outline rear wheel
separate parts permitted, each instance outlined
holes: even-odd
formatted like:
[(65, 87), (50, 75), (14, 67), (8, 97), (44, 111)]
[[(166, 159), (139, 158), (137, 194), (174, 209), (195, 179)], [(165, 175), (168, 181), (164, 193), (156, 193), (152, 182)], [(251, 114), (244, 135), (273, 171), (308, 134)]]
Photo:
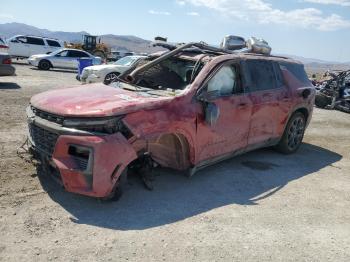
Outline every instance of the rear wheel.
[(105, 78), (104, 80), (104, 84), (108, 85), (109, 84), (115, 81), (119, 75), (119, 73), (115, 72), (111, 72), (113, 73), (108, 73)]
[(305, 130), (306, 125), (306, 121), (305, 116), (300, 112), (296, 112), (291, 118), (288, 123), (286, 127), (283, 135), (279, 143), (276, 147), (277, 150), (282, 153), (286, 154), (290, 154), (295, 152), (300, 146), (302, 142)]
[(49, 61), (45, 60), (41, 60), (38, 65), (39, 69), (44, 70), (49, 70), (51, 67), (51, 63)]

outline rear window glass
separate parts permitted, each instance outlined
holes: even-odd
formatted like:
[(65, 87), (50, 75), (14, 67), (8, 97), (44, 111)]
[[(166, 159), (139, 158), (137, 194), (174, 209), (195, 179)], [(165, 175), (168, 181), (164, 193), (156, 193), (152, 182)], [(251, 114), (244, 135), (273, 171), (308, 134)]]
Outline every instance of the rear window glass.
[(61, 44), (60, 46), (59, 42), (52, 40), (46, 40), (49, 46), (56, 47), (61, 47)]
[(27, 42), (28, 44), (39, 45), (45, 45), (44, 40), (40, 38), (28, 37), (27, 38)]
[(304, 67), (302, 64), (290, 63), (283, 62), (279, 62), (280, 67), (282, 71), (287, 71), (290, 73), (297, 79), (302, 83), (308, 85), (310, 84), (310, 81), (304, 69)]
[(247, 69), (249, 73), (248, 82), (249, 90), (251, 91), (255, 91), (268, 90), (277, 88), (277, 86), (275, 72), (273, 65), (270, 61), (258, 60), (247, 60), (246, 65), (247, 65)]

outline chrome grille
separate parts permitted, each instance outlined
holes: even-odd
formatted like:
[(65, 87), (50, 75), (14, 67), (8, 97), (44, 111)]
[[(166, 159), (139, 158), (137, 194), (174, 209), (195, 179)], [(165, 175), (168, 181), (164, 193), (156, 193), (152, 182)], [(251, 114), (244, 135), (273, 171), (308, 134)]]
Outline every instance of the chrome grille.
[(39, 117), (46, 120), (57, 123), (58, 124), (62, 125), (63, 121), (64, 121), (64, 117), (60, 116), (50, 113), (43, 111), (32, 106), (31, 108), (34, 114)]
[(35, 147), (46, 154), (51, 157), (54, 151), (55, 146), (59, 135), (55, 133), (49, 131), (33, 124), (29, 124), (29, 131), (31, 138), (33, 141), (35, 145)]

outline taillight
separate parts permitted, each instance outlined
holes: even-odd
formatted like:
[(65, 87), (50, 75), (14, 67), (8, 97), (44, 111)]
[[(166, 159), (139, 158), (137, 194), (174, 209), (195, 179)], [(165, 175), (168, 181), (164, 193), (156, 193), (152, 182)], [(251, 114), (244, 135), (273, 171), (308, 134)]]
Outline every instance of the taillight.
[(10, 48), (6, 45), (1, 45), (0, 43), (0, 48), (7, 48), (5, 49)]
[(11, 58), (7, 58), (3, 60), (2, 63), (3, 64), (11, 64), (12, 63)]

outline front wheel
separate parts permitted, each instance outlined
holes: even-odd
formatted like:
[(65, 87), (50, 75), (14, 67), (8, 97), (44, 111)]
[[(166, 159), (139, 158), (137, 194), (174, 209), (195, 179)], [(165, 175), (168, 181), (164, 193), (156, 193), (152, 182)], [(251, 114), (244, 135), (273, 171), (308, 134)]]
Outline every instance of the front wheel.
[(104, 84), (108, 85), (116, 80), (119, 74), (120, 73), (113, 72), (112, 73), (108, 73), (105, 78), (104, 80)]
[(49, 70), (51, 67), (51, 65), (49, 61), (45, 60), (41, 60), (38, 65), (39, 69), (44, 70)]
[(286, 127), (282, 137), (279, 143), (276, 147), (277, 150), (282, 153), (287, 154), (295, 153), (300, 146), (302, 142), (305, 130), (306, 125), (306, 121), (305, 116), (300, 112), (296, 112), (290, 119)]

